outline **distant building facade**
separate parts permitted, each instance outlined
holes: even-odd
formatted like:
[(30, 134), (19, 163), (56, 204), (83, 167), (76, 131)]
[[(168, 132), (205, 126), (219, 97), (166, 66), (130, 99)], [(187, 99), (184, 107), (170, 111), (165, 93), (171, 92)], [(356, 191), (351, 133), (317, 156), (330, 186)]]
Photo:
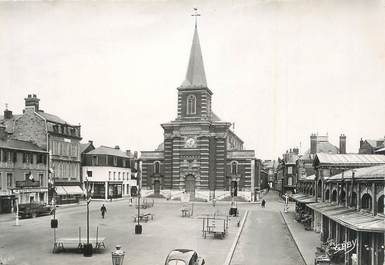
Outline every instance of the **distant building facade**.
[(40, 148), (49, 152), (50, 156), (48, 163), (51, 174), (52, 172), (49, 192), (49, 200), (50, 202), (55, 191), (58, 204), (64, 203), (77, 202), (83, 194), (80, 181), (80, 144), (81, 136), (80, 125), (72, 125), (55, 115), (47, 113), (40, 109), (39, 104), (40, 99), (35, 95), (28, 95), (25, 99), (25, 108), (22, 114), (14, 115), (8, 109), (0, 119), (5, 125), (11, 139), (19, 140), (32, 143), (36, 145)]
[(161, 125), (164, 131), (164, 141), (156, 151), (141, 151), (142, 171), (142, 180), (143, 190), (147, 189), (149, 194), (168, 196), (177, 196), (184, 191), (189, 193), (191, 197), (199, 197), (210, 201), (213, 197), (221, 198), (232, 196), (242, 196), (248, 200), (252, 200), (255, 196), (255, 191), (259, 189), (259, 171), (262, 163), (256, 162), (254, 150), (244, 150), (243, 142), (230, 128), (232, 123), (221, 121), (212, 110), (212, 92), (207, 85), (197, 28), (195, 28), (186, 78), (182, 85), (178, 88), (178, 98), (177, 119)]
[(0, 213), (10, 213), (15, 207), (15, 203), (28, 203), (33, 202), (48, 203), (48, 152), (32, 143), (13, 139), (9, 139), (8, 134), (4, 125), (0, 123)]
[(381, 138), (383, 139), (373, 140), (367, 139), (365, 140), (361, 139), (360, 142), (359, 153), (362, 154), (385, 154), (385, 148), (384, 141), (385, 143), (385, 138)]
[[(384, 261), (384, 188), (385, 166), (385, 156), (381, 155), (355, 154), (317, 154), (314, 160), (315, 175), (300, 179), (298, 186), (298, 193), (291, 196), (296, 202), (297, 216), (304, 213), (311, 215), (311, 226), (314, 231), (321, 233), (321, 241), (333, 240), (339, 244), (350, 242), (351, 249), (347, 254), (339, 257), (337, 263), (365, 265), (382, 265)], [(358, 263), (353, 263), (353, 254), (355, 255)]]
[(109, 199), (120, 198), (124, 196), (129, 196), (134, 192), (136, 195), (137, 183), (135, 179), (132, 179), (131, 170), (131, 161), (133, 158), (130, 151), (122, 152), (118, 145), (114, 148), (105, 146), (101, 146), (83, 154), (84, 158), (82, 169), (83, 180), (85, 187), (89, 185), (93, 199)]

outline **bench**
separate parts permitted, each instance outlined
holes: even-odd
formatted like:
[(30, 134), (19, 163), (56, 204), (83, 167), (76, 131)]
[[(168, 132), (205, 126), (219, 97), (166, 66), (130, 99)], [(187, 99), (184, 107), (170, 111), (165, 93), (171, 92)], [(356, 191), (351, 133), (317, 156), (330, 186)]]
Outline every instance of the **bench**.
[(183, 217), (190, 217), (191, 216), (191, 212), (190, 209), (182, 208), (184, 209), (181, 209), (182, 218)]
[(227, 219), (217, 218), (204, 218), (203, 221), (203, 230), (202, 228), (203, 237), (206, 238), (207, 233), (212, 233), (215, 237), (219, 237), (222, 239), (224, 238), (227, 232), (228, 226), (228, 221)]
[[(61, 250), (65, 250), (66, 246), (68, 248), (73, 248), (82, 249), (83, 247), (87, 242), (87, 238), (71, 238), (61, 237), (63, 238), (58, 238), (54, 244), (53, 253), (57, 252)], [(91, 243), (96, 249), (105, 248), (105, 244), (104, 243), (106, 238), (104, 237), (98, 237), (100, 238), (94, 237), (90, 237), (89, 239), (89, 243)]]
[[(139, 221), (142, 221), (147, 222), (151, 219), (152, 221), (154, 218), (154, 214), (150, 213), (144, 213), (146, 214), (139, 215)], [(134, 216), (134, 222), (138, 222), (138, 216)]]

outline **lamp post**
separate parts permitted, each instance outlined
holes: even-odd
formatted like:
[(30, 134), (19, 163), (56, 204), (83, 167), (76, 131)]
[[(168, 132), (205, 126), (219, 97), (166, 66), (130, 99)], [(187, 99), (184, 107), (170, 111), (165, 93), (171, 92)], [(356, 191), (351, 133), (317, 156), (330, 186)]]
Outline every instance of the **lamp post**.
[(140, 224), (140, 207), (141, 189), (141, 170), (140, 159), (138, 159), (134, 162), (136, 163), (137, 171), (137, 191), (138, 189), (137, 199), (138, 203), (137, 204), (137, 223), (135, 226), (135, 234), (141, 234), (142, 232), (142, 227)]
[(120, 245), (117, 245), (115, 251), (112, 252), (112, 264), (115, 265), (122, 265), (124, 260), (125, 252), (122, 250)]
[(51, 219), (51, 227), (53, 230), (54, 244), (56, 244), (56, 230), (58, 226), (58, 222), (56, 218), (56, 202), (55, 179), (55, 173), (54, 169), (50, 169), (49, 172), (50, 174), (51, 172), (51, 179), (50, 177), (52, 196), (53, 214), (53, 219)]
[(84, 251), (83, 253), (85, 257), (91, 257), (93, 249), (92, 248), (92, 243), (89, 242), (89, 205), (91, 201), (89, 186), (88, 175), (86, 178), (86, 196), (87, 200), (86, 207), (86, 228), (87, 238), (87, 242), (83, 247)]

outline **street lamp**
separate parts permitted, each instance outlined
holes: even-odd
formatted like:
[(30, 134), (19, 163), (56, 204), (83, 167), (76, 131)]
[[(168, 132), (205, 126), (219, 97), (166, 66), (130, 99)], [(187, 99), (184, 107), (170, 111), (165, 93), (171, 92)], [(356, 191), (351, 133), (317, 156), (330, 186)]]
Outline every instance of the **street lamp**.
[(112, 264), (115, 265), (122, 265), (124, 260), (125, 252), (122, 250), (120, 245), (117, 245), (115, 251), (112, 252)]
[(89, 205), (91, 201), (89, 186), (88, 175), (86, 178), (86, 192), (87, 204), (86, 202), (87, 210), (87, 215), (86, 213), (87, 219), (87, 224), (86, 228), (87, 236), (87, 242), (83, 247), (84, 250), (83, 255), (86, 257), (91, 257), (92, 255), (92, 243), (89, 242)]
[(140, 163), (140, 159), (138, 159), (136, 160), (137, 170), (137, 181), (138, 191), (137, 198), (138, 202), (137, 207), (138, 207), (137, 218), (137, 223), (135, 226), (135, 234), (141, 234), (142, 232), (142, 227), (140, 224), (140, 206), (141, 188), (141, 174)]

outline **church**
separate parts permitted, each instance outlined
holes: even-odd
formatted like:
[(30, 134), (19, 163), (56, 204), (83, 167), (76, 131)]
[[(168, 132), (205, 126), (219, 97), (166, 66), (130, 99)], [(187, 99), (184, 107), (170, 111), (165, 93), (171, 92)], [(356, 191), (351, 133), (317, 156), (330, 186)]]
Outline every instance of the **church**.
[(213, 92), (208, 88), (205, 73), (197, 26), (195, 23), (193, 38), (185, 80), (178, 88), (177, 116), (175, 120), (161, 124), (164, 132), (164, 140), (155, 151), (141, 151), (142, 169), (142, 196), (162, 196), (170, 198), (177, 198), (187, 193), (193, 199), (211, 200), (215, 198), (219, 200), (226, 199), (236, 196), (249, 201), (255, 200), (259, 189), (261, 161), (256, 159), (254, 150), (245, 150), (243, 146), (244, 142), (231, 129), (232, 123), (220, 120), (212, 109), (212, 100)]

